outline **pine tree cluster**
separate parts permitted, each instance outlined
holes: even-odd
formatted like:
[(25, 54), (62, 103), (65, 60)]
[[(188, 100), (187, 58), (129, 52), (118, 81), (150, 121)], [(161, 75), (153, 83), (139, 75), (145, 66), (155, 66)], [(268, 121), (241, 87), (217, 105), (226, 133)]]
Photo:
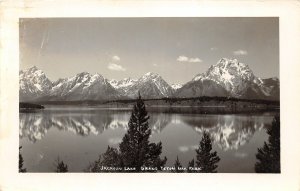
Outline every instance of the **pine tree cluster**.
[(272, 122), (272, 127), (268, 129), (267, 130), (267, 134), (269, 135), (268, 142), (269, 143), (265, 142), (264, 143), (263, 147), (258, 149), (258, 153), (256, 155), (257, 160), (258, 160), (255, 165), (255, 171), (258, 173), (280, 173), (280, 118), (279, 116), (275, 116)]

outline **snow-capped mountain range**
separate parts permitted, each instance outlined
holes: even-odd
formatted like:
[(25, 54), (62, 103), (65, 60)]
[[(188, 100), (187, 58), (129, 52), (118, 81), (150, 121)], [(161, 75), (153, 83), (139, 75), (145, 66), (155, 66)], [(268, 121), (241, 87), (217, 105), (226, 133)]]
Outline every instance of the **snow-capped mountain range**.
[(160, 76), (150, 72), (137, 79), (126, 78), (120, 81), (114, 80), (108, 80), (98, 73), (93, 75), (86, 72), (80, 73), (70, 78), (60, 79), (56, 81), (52, 82), (47, 78), (44, 72), (40, 70), (35, 66), (25, 71), (20, 71), (19, 76), (19, 81), (20, 87), (19, 89), (20, 101), (69, 101), (92, 100), (110, 100), (135, 98), (139, 90), (142, 97), (147, 98), (180, 97), (219, 96), (254, 99), (260, 99), (279, 100), (279, 82), (278, 78), (274, 78), (262, 79), (254, 75), (248, 65), (239, 62), (235, 59), (222, 58), (217, 64), (213, 65), (204, 73), (196, 75), (192, 80), (184, 84), (174, 84), (170, 85)]
[(160, 76), (156, 74), (149, 72), (144, 75), (138, 79), (125, 78), (125, 79), (119, 81), (115, 80), (111, 80), (109, 81), (112, 86), (117, 90), (118, 90), (122, 97), (135, 98), (138, 93), (139, 90), (140, 92), (142, 97), (147, 98), (157, 98), (168, 97), (172, 94), (174, 89)]

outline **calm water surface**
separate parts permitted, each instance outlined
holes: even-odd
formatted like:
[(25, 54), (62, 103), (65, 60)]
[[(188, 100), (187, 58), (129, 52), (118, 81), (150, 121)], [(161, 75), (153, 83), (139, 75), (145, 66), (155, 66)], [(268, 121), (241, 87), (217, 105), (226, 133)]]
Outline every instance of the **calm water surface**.
[[(105, 152), (108, 145), (117, 148), (128, 128), (127, 124), (131, 114), (131, 110), (126, 109), (90, 108), (59, 107), (51, 107), (36, 113), (20, 113), (20, 126), (19, 128), (20, 146), (23, 146), (22, 150), (22, 154), (25, 161), (25, 166), (29, 172), (50, 172), (54, 171), (54, 163), (58, 156), (69, 166), (69, 171), (78, 172), (83, 172), (90, 163), (98, 159), (98, 155)], [(208, 130), (213, 138), (213, 148), (218, 154), (221, 159), (219, 163), (218, 172), (254, 172), (255, 156), (258, 147), (261, 147), (268, 137), (266, 133), (266, 128), (271, 126), (274, 113), (254, 114), (207, 115), (195, 114), (149, 113), (150, 118), (149, 124), (152, 129), (151, 142), (162, 142), (163, 150), (161, 156), (166, 156), (168, 160), (166, 166), (172, 166), (178, 154), (178, 156), (183, 166), (187, 166), (188, 162), (196, 156), (195, 150), (198, 146), (200, 140), (202, 136), (203, 130)]]

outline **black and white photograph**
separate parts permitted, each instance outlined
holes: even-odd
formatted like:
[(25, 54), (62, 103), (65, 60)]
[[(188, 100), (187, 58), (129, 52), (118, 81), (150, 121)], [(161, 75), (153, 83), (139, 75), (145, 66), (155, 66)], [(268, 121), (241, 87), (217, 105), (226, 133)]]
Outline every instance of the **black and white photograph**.
[(271, 173), (281, 173), (280, 112), (279, 37), (279, 17), (111, 17), (103, 18), (19, 18), (19, 173), (45, 172), (50, 173), (74, 172), (91, 173)]
[(300, 124), (299, 116), (300, 74), (300, 2), (296, 0), (259, 1), (255, 0), (141, 0), (0, 0), (0, 191), (51, 191), (56, 190), (73, 191), (82, 190), (97, 191), (102, 190), (131, 191), (135, 190), (152, 191), (206, 190), (214, 191), (300, 191), (300, 154), (299, 150)]

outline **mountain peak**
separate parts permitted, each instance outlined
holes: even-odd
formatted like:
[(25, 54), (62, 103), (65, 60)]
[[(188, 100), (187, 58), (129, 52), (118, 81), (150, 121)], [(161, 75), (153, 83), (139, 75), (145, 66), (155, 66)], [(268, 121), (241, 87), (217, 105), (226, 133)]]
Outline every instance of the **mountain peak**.
[(82, 73), (78, 73), (77, 76), (84, 76), (89, 75), (90, 77), (90, 73), (86, 72), (80, 72)]
[(235, 63), (235, 64), (239, 63), (237, 59), (235, 58), (224, 58), (226, 57), (222, 58), (217, 62), (220, 63)]
[(106, 79), (101, 75), (102, 74), (97, 73), (91, 76), (94, 78)]
[(217, 63), (217, 64), (211, 66), (205, 73), (196, 75), (193, 80), (195, 81), (202, 80), (210, 80), (215, 82), (223, 87), (234, 96), (237, 96), (244, 92), (255, 79), (257, 79), (247, 64), (241, 63), (236, 59), (221, 58)]
[(37, 76), (41, 76), (46, 77), (43, 71), (38, 68), (37, 66), (33, 66), (33, 67), (27, 69), (23, 71), (21, 69), (21, 73), (20, 74), (28, 75)]
[(237, 59), (233, 58), (235, 59), (229, 58), (223, 58), (219, 60), (216, 65), (211, 66), (214, 67), (219, 67), (228, 68), (243, 69), (250, 69), (248, 65), (243, 63), (240, 63)]
[(33, 66), (25, 70), (25, 72), (33, 73), (37, 71), (41, 71), (37, 66)]
[(150, 72), (149, 72), (145, 74), (141, 77), (142, 80), (146, 80), (153, 79), (160, 77), (158, 74)]
[(240, 77), (241, 79), (248, 80), (253, 80), (254, 76), (255, 77), (252, 71), (247, 64), (241, 63), (236, 59), (233, 59), (223, 58), (219, 60), (217, 64), (211, 66), (208, 70), (206, 74), (208, 76), (220, 76), (221, 78), (222, 79), (229, 80), (236, 77)]
[(158, 76), (158, 75), (152, 72), (149, 72), (144, 75), (145, 76)]
[(29, 70), (39, 70), (37, 66), (32, 66), (34, 67), (29, 68)]
[(34, 99), (40, 96), (45, 96), (50, 90), (52, 86), (52, 82), (47, 78), (43, 71), (39, 69), (35, 66), (31, 67), (26, 70), (19, 73), (20, 77), (19, 79), (20, 87), (20, 94), (22, 98), (20, 98), (26, 100), (33, 99)]

